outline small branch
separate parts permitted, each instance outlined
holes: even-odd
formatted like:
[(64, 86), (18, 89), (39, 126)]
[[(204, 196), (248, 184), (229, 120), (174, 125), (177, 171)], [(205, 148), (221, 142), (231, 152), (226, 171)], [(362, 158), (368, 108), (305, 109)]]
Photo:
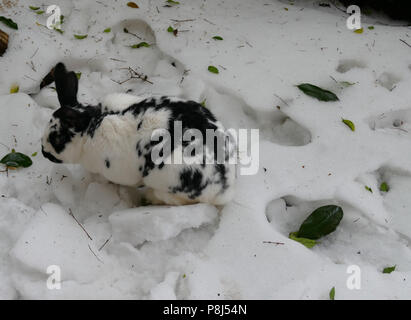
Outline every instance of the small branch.
[(123, 63), (128, 62), (123, 60), (112, 58), (109, 59), (114, 61), (121, 62), (125, 62)]
[(283, 245), (285, 244), (281, 242), (266, 241), (263, 241), (263, 243), (268, 244)]
[(217, 25), (216, 24), (212, 22), (205, 18), (203, 18), (203, 20), (213, 25)]
[(36, 50), (30, 58), (31, 59), (36, 55), (39, 49), (38, 47)]
[(130, 72), (130, 76), (129, 78), (125, 80), (120, 82), (113, 80), (111, 80), (121, 85), (122, 84), (132, 79), (140, 79), (151, 84), (153, 84), (154, 83), (148, 80), (148, 76), (143, 74), (136, 71), (130, 67), (126, 68), (119, 68), (122, 69), (126, 69)]
[(112, 235), (110, 235), (110, 236), (103, 244), (98, 250), (99, 251), (101, 251), (104, 247), (110, 240), (112, 237)]
[(99, 262), (104, 263), (96, 254), (91, 248), (89, 243), (88, 245), (89, 249)]
[(69, 213), (77, 223), (83, 230), (86, 234), (89, 239), (92, 240), (93, 240), (89, 234), (79, 221), (77, 220), (72, 212), (72, 211), (69, 207)]
[(406, 42), (406, 41), (402, 39), (398, 39), (409, 47), (411, 47), (411, 45)]
[(169, 19), (172, 21), (178, 23), (183, 22), (187, 22), (194, 21), (197, 19), (189, 19), (181, 20), (173, 19)]
[(281, 100), (285, 105), (289, 106), (288, 103), (279, 96), (276, 94), (274, 94), (277, 98)]

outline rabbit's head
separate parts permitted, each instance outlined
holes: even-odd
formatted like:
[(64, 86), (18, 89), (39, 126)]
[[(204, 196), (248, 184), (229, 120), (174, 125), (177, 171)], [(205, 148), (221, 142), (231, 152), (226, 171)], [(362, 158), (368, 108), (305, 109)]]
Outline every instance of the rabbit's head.
[(55, 84), (59, 102), (61, 107), (53, 113), (42, 138), (42, 154), (52, 162), (61, 163), (77, 163), (81, 156), (83, 141), (83, 136), (86, 132), (92, 118), (96, 111), (95, 107), (88, 106), (86, 107), (79, 104), (77, 100), (78, 82), (78, 78), (74, 72), (67, 72), (63, 63), (58, 63), (54, 69)]

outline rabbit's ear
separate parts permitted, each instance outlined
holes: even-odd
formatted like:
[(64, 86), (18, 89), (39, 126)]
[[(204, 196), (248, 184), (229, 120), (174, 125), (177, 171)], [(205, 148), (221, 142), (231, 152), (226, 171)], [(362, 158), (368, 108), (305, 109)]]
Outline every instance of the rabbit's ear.
[(54, 74), (56, 89), (61, 107), (72, 107), (77, 105), (78, 78), (74, 72), (67, 72), (67, 71), (63, 63), (58, 63), (54, 69)]

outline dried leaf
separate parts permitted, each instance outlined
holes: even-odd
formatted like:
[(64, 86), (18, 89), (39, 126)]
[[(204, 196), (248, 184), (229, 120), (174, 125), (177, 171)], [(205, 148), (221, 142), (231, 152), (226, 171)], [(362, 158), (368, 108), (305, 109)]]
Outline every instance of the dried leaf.
[(127, 5), (128, 6), (132, 8), (139, 8), (139, 6), (134, 2), (128, 2)]

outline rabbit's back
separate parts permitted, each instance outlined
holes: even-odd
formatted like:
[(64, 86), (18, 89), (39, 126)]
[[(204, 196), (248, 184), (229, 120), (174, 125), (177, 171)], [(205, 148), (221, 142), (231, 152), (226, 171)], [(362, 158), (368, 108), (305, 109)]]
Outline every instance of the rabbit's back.
[[(224, 128), (209, 110), (196, 102), (166, 97), (155, 97), (143, 98), (125, 94), (111, 95), (104, 100), (102, 107), (103, 112), (102, 119), (96, 119), (96, 126), (91, 126), (90, 135), (94, 136), (94, 144), (100, 144), (103, 150), (105, 145), (114, 147), (116, 151), (112, 155), (116, 160), (105, 160), (110, 162), (110, 168), (105, 168), (103, 174), (109, 179), (115, 182), (129, 185), (141, 179), (143, 184), (153, 189), (153, 197), (160, 202), (179, 204), (199, 202), (215, 202), (219, 204), (226, 202), (226, 198), (231, 198), (235, 175), (235, 166), (228, 163), (228, 158), (235, 150), (235, 146), (223, 151), (225, 163), (216, 163), (217, 158), (214, 153), (218, 149), (207, 147), (207, 130), (218, 132), (224, 139)], [(192, 161), (195, 157), (198, 162), (185, 163), (181, 156), (186, 152), (186, 148), (193, 148), (193, 144), (201, 144), (203, 153), (199, 155), (188, 156)], [(192, 129), (201, 134), (202, 140), (194, 142), (184, 140), (183, 136)], [(159, 129), (167, 133), (159, 140), (153, 139), (155, 131)], [(132, 177), (125, 173), (135, 171), (136, 176)], [(155, 155), (160, 150), (161, 159), (155, 159)], [(118, 163), (117, 171), (112, 163)], [(102, 151), (105, 155), (109, 150)]]

